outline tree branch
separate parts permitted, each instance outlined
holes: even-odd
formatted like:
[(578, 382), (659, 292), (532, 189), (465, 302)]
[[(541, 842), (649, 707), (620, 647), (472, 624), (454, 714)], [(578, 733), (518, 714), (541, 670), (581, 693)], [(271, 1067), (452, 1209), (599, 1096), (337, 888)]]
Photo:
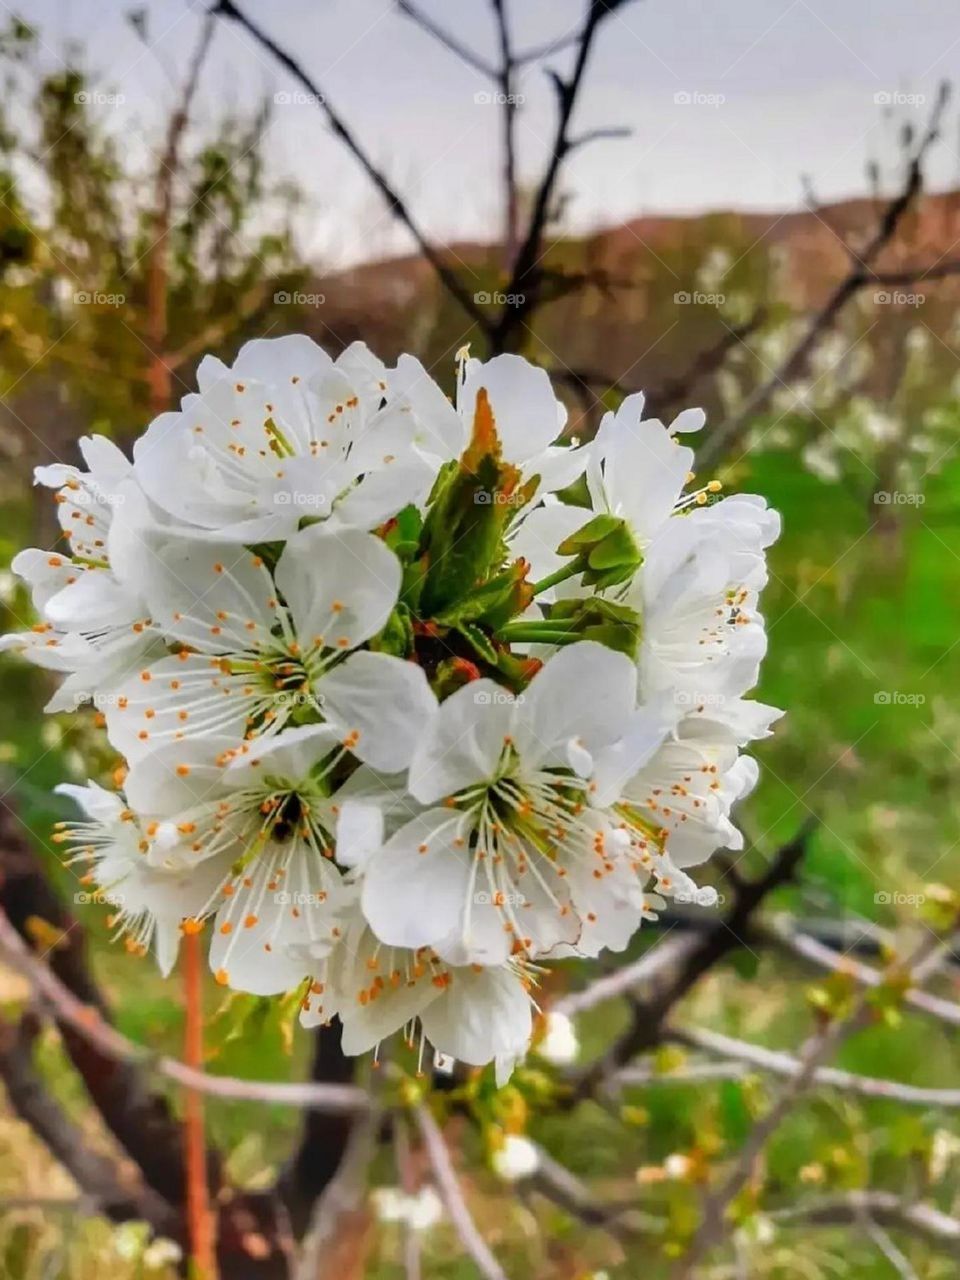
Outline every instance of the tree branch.
[(370, 1101), (366, 1091), (356, 1086), (341, 1084), (293, 1083), (274, 1081), (251, 1081), (234, 1077), (212, 1075), (189, 1067), (177, 1060), (158, 1054), (130, 1040), (107, 1022), (97, 1004), (85, 1003), (63, 984), (53, 971), (32, 955), (4, 912), (0, 909), (0, 956), (30, 981), (38, 994), (52, 1009), (62, 1032), (90, 1047), (102, 1073), (115, 1073), (118, 1066), (138, 1066), (199, 1092), (220, 1098), (265, 1103), (351, 1114), (362, 1113), (369, 1109)]
[(46, 1145), (54, 1157), (72, 1177), (89, 1207), (114, 1221), (145, 1220), (159, 1233), (174, 1237), (181, 1236), (181, 1224), (177, 1212), (146, 1185), (131, 1184), (114, 1161), (92, 1149), (89, 1138), (78, 1130), (46, 1088), (33, 1065), (32, 1047), (39, 1030), (39, 1021), (28, 1013), (16, 1024), (0, 1020), (0, 1074), (12, 1109)]
[(772, 1211), (768, 1216), (780, 1226), (825, 1226), (850, 1225), (862, 1221), (863, 1216), (888, 1228), (902, 1230), (918, 1237), (934, 1248), (942, 1249), (954, 1256), (960, 1257), (960, 1221), (931, 1206), (915, 1202), (906, 1203), (893, 1193), (866, 1190), (849, 1192), (842, 1195), (821, 1198), (809, 1203)]
[[(713, 465), (739, 438), (756, 414), (765, 407), (775, 392), (801, 373), (820, 338), (832, 328), (845, 305), (868, 284), (884, 284), (883, 277), (873, 270), (874, 264), (883, 250), (891, 241), (922, 188), (922, 168), (927, 152), (939, 136), (940, 124), (949, 96), (949, 87), (945, 82), (941, 87), (926, 131), (910, 160), (903, 188), (886, 207), (875, 233), (860, 253), (853, 254), (850, 270), (834, 289), (822, 306), (807, 323), (800, 338), (778, 367), (748, 395), (736, 413), (723, 422), (710, 433), (697, 457), (697, 468)], [(914, 272), (896, 273), (898, 283), (909, 283), (916, 279), (933, 277), (921, 267)]]
[[(666, 1030), (664, 1037), (722, 1058), (738, 1061), (758, 1070), (788, 1079), (795, 1079), (803, 1069), (803, 1060), (786, 1052), (774, 1050), (702, 1028), (680, 1027)], [(817, 1066), (810, 1077), (811, 1083), (838, 1089), (865, 1097), (891, 1100), (910, 1105), (951, 1108), (960, 1107), (960, 1088), (927, 1088), (877, 1077), (865, 1076), (827, 1066)], [(620, 1083), (632, 1083), (630, 1069), (617, 1076)]]
[(506, 1275), (476, 1226), (466, 1204), (446, 1143), (434, 1117), (424, 1104), (419, 1104), (414, 1113), (426, 1153), (430, 1161), (438, 1191), (464, 1248), (476, 1265), (485, 1280), (507, 1280)]
[(306, 89), (325, 116), (333, 132), (352, 154), (384, 200), (390, 212), (410, 233), (422, 254), (448, 292), (461, 306), (474, 323), (486, 333), (490, 324), (468, 291), (433, 246), (402, 198), (384, 174), (377, 168), (346, 123), (317, 84), (291, 54), (282, 48), (257, 24), (242, 12), (232, 0), (216, 0), (212, 13), (234, 21), (268, 52)]

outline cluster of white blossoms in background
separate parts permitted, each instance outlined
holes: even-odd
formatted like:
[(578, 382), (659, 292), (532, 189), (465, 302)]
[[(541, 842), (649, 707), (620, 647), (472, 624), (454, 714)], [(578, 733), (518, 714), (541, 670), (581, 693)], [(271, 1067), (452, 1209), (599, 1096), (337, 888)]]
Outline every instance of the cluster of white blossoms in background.
[(113, 788), (64, 786), (85, 816), (59, 830), (86, 883), (98, 885), (131, 952), (153, 951), (168, 972), (182, 935), (210, 927), (210, 964), (222, 985), (261, 996), (299, 990), (304, 1025), (340, 1020), (345, 1052), (363, 1053), (397, 1030), (467, 1064), (496, 1063), (501, 1080), (530, 1044), (537, 980), (549, 960), (619, 951), (668, 898), (711, 904), (688, 873), (719, 847), (741, 847), (730, 809), (757, 779), (745, 744), (768, 733), (778, 711), (743, 697), (755, 685), (766, 639), (756, 602), (779, 521), (758, 496), (719, 497), (717, 484), (691, 489), (692, 451), (681, 438), (703, 426), (703, 412), (688, 409), (669, 425), (643, 418), (643, 397), (629, 396), (582, 448), (557, 443), (566, 419), (545, 372), (516, 356), (460, 360), (455, 406), (410, 355), (389, 369), (358, 343), (334, 360), (304, 336), (247, 343), (232, 368), (208, 357), (198, 369), (199, 392), (155, 420), (135, 446), (133, 463), (103, 437), (80, 443), (87, 469), (41, 467), (36, 479), (55, 490), (65, 549), (22, 551), (13, 567), (31, 586), (39, 623), (1, 642), (64, 676), (50, 710), (94, 706), (125, 763)]

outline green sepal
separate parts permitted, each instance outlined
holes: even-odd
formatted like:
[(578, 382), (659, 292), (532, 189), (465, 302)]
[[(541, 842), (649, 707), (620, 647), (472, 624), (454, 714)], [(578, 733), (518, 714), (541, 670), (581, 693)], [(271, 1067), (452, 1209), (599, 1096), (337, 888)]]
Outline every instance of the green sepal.
[(575, 565), (582, 574), (585, 585), (605, 589), (631, 580), (642, 563), (643, 556), (627, 523), (622, 519), (607, 513), (602, 513), (594, 517), (578, 530), (561, 542), (557, 549), (560, 556), (576, 556)]
[(536, 485), (535, 479), (522, 486), (520, 469), (502, 459), (501, 448), (486, 392), (482, 389), (478, 392), (472, 439), (457, 465), (438, 480), (424, 525), (421, 543), (425, 560), (425, 574), (418, 609), (423, 617), (439, 618), (500, 570), (507, 556), (505, 533), (516, 512), (530, 500)]
[(403, 658), (408, 657), (414, 650), (414, 635), (412, 619), (409, 608), (403, 602), (398, 602), (391, 613), (384, 627), (370, 642), (369, 646), (371, 650)]
[(600, 597), (560, 600), (550, 607), (549, 622), (562, 623), (564, 630), (572, 629), (580, 639), (594, 640), (635, 659), (638, 654), (642, 625), (640, 615), (630, 607)]

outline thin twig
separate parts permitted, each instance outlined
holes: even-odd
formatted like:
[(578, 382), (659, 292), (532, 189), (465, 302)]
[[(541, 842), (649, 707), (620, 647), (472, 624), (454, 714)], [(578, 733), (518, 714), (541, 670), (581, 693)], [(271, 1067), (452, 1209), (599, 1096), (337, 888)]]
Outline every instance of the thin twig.
[(325, 116), (333, 132), (349, 150), (385, 201), (390, 212), (410, 233), (422, 254), (446, 289), (457, 301), (476, 325), (486, 332), (490, 326), (470, 293), (436, 250), (403, 199), (385, 175), (373, 162), (341, 115), (337, 112), (326, 95), (296, 59), (272, 39), (262, 28), (239, 9), (233, 0), (217, 0), (211, 12), (233, 20), (300, 82)]
[(863, 1214), (883, 1226), (911, 1233), (932, 1247), (942, 1249), (955, 1256), (960, 1256), (960, 1221), (931, 1206), (915, 1202), (906, 1202), (892, 1193), (866, 1190), (825, 1197), (807, 1203), (769, 1212), (768, 1216), (781, 1227), (850, 1225), (862, 1221)]
[[(960, 1088), (922, 1087), (878, 1077), (866, 1076), (827, 1066), (817, 1066), (810, 1077), (811, 1083), (835, 1088), (865, 1097), (885, 1099), (910, 1105), (951, 1108), (960, 1107)], [(666, 1038), (723, 1058), (736, 1060), (760, 1071), (790, 1079), (796, 1078), (804, 1068), (803, 1060), (789, 1053), (768, 1048), (705, 1029), (685, 1026), (666, 1030)], [(620, 1083), (634, 1083), (635, 1079), (629, 1068), (616, 1077)]]
[(292, 1107), (361, 1114), (370, 1108), (370, 1100), (366, 1091), (358, 1086), (342, 1084), (294, 1083), (274, 1081), (251, 1081), (235, 1077), (210, 1075), (135, 1043), (105, 1021), (100, 1010), (77, 999), (44, 964), (33, 956), (4, 913), (0, 910), (0, 956), (29, 980), (38, 994), (53, 1010), (58, 1020), (73, 1030), (102, 1055), (115, 1061), (140, 1064), (146, 1069), (202, 1093), (220, 1098), (282, 1105)]
[[(902, 189), (885, 209), (874, 235), (860, 252), (853, 254), (850, 269), (806, 325), (800, 338), (776, 369), (749, 394), (735, 413), (711, 431), (697, 457), (697, 467), (713, 465), (739, 438), (757, 413), (763, 409), (777, 390), (801, 373), (821, 337), (831, 329), (848, 302), (868, 285), (890, 283), (872, 269), (881, 253), (891, 241), (922, 188), (922, 166), (929, 150), (939, 136), (941, 121), (949, 96), (948, 85), (942, 84), (927, 128), (910, 161)], [(936, 268), (917, 268), (915, 272), (893, 273), (897, 283), (903, 284), (925, 278), (936, 278), (930, 273)]]
[[(720, 1186), (706, 1197), (701, 1222), (684, 1257), (673, 1274), (673, 1280), (695, 1280), (702, 1259), (722, 1237), (727, 1210), (753, 1174), (755, 1164), (768, 1142), (797, 1101), (816, 1080), (824, 1065), (848, 1039), (871, 1023), (875, 1016), (870, 991), (865, 991), (847, 1016), (827, 1024), (809, 1040), (790, 1069), (789, 1078), (770, 1110), (754, 1124), (740, 1150), (733, 1168)], [(904, 965), (891, 966), (890, 977), (909, 973), (940, 945), (940, 940), (931, 934)]]
[(572, 1016), (593, 1008), (606, 1001), (617, 998), (635, 990), (678, 963), (696, 948), (698, 941), (695, 935), (675, 933), (659, 941), (635, 961), (596, 980), (583, 990), (565, 995), (552, 1004), (555, 1011)]
[(567, 78), (551, 72), (557, 99), (557, 118), (551, 150), (535, 194), (526, 233), (517, 253), (510, 281), (504, 292), (517, 298), (516, 304), (504, 307), (491, 335), (491, 343), (495, 351), (516, 350), (529, 318), (539, 306), (542, 280), (538, 270), (545, 230), (553, 215), (558, 181), (564, 163), (576, 143), (570, 134), (570, 124), (597, 33), (603, 21), (623, 4), (625, 0), (588, 0), (586, 15), (576, 41), (576, 51), (573, 68)]
[[(778, 916), (773, 919), (768, 927), (773, 938), (796, 956), (832, 972), (848, 975), (860, 985), (875, 987), (885, 982), (882, 972), (826, 945), (818, 940), (793, 929), (787, 917)], [(960, 1004), (950, 1001), (914, 987), (905, 992), (903, 997), (906, 1004), (951, 1025), (960, 1026)], [(920, 980), (923, 976), (916, 970), (914, 980)]]
[(414, 1113), (426, 1153), (430, 1161), (438, 1191), (464, 1248), (478, 1268), (485, 1280), (507, 1280), (506, 1275), (480, 1233), (469, 1211), (444, 1138), (433, 1116), (426, 1106), (421, 1103)]

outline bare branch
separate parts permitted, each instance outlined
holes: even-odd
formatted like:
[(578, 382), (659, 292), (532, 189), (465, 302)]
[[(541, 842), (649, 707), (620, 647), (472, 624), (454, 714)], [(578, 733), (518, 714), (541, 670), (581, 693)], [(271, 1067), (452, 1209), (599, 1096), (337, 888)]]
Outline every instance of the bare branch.
[[(722, 1236), (728, 1207), (751, 1177), (757, 1160), (769, 1140), (798, 1100), (818, 1079), (825, 1062), (852, 1036), (869, 1025), (875, 1016), (871, 1001), (871, 993), (867, 990), (857, 1001), (848, 1016), (826, 1024), (805, 1046), (796, 1061), (790, 1063), (788, 1081), (769, 1111), (755, 1123), (739, 1151), (733, 1168), (721, 1185), (706, 1197), (701, 1222), (684, 1257), (673, 1274), (675, 1280), (695, 1280), (700, 1262)], [(905, 963), (892, 965), (888, 974), (892, 978), (908, 975), (940, 945), (940, 939), (931, 934)]]
[(552, 1005), (553, 1010), (571, 1016), (581, 1013), (603, 1002), (619, 997), (637, 989), (664, 971), (677, 965), (697, 946), (698, 939), (691, 935), (677, 933), (666, 937), (650, 947), (639, 959), (596, 980), (583, 990), (563, 996)]
[[(939, 136), (940, 124), (949, 96), (948, 85), (942, 84), (927, 129), (911, 157), (902, 189), (885, 209), (875, 233), (860, 252), (853, 254), (850, 270), (834, 289), (819, 310), (810, 318), (800, 338), (777, 368), (748, 395), (736, 413), (723, 422), (711, 432), (697, 458), (700, 467), (714, 464), (728, 447), (738, 439), (755, 415), (766, 406), (775, 392), (801, 373), (821, 337), (831, 329), (847, 303), (867, 285), (882, 284), (884, 280), (873, 269), (878, 257), (894, 237), (908, 211), (912, 206), (922, 187), (922, 167), (928, 151)], [(901, 283), (932, 276), (921, 267), (914, 272), (896, 273)]]
[(40, 961), (33, 956), (5, 914), (0, 910), (0, 956), (30, 981), (37, 993), (53, 1010), (59, 1024), (70, 1029), (105, 1058), (113, 1062), (135, 1064), (184, 1086), (215, 1097), (348, 1113), (362, 1113), (369, 1109), (370, 1101), (366, 1091), (356, 1086), (341, 1084), (295, 1083), (247, 1080), (225, 1076), (215, 1076), (189, 1067), (175, 1059), (160, 1055), (130, 1040), (105, 1021), (101, 1010), (80, 1000)]
[[(664, 1037), (722, 1058), (736, 1060), (758, 1070), (789, 1079), (795, 1079), (803, 1069), (803, 1060), (786, 1052), (774, 1050), (702, 1028), (682, 1027), (667, 1029)], [(810, 1076), (811, 1083), (835, 1088), (865, 1097), (886, 1099), (910, 1105), (952, 1108), (960, 1107), (960, 1088), (925, 1088), (878, 1077), (866, 1076), (827, 1066), (817, 1066)], [(629, 1069), (616, 1077), (622, 1083), (632, 1083), (633, 1079)]]
[(411, 19), (449, 51), (453, 53), (469, 66), (491, 80), (497, 80), (497, 70), (455, 36), (444, 29), (410, 0), (397, 0), (397, 7), (400, 13)]
[(421, 1103), (414, 1113), (427, 1155), (430, 1161), (438, 1190), (462, 1244), (485, 1280), (507, 1280), (506, 1275), (476, 1226), (467, 1206), (444, 1138), (433, 1116), (426, 1106)]
[(156, 1231), (172, 1236), (180, 1235), (179, 1219), (175, 1210), (150, 1188), (124, 1177), (118, 1165), (106, 1155), (93, 1150), (87, 1136), (78, 1131), (56, 1100), (48, 1091), (33, 1066), (31, 1050), (40, 1026), (34, 1016), (27, 1015), (16, 1025), (0, 1020), (0, 1074), (13, 1110), (45, 1144), (77, 1184), (87, 1206), (115, 1221), (141, 1219), (149, 1222)]
[[(795, 955), (829, 971), (848, 975), (861, 985), (875, 987), (884, 983), (883, 973), (844, 954), (807, 935), (794, 931), (787, 918), (780, 916), (773, 919), (768, 927), (772, 937)], [(955, 1026), (960, 1026), (960, 1004), (936, 996), (914, 987), (905, 992), (903, 1001), (914, 1008)], [(914, 980), (919, 980), (922, 975), (915, 971)]]
[(515, 306), (505, 306), (490, 336), (495, 351), (515, 350), (528, 320), (540, 304), (540, 283), (538, 266), (542, 253), (543, 235), (554, 210), (558, 179), (563, 165), (574, 143), (568, 131), (597, 33), (604, 19), (620, 7), (624, 0), (589, 0), (586, 15), (576, 43), (576, 55), (570, 76), (565, 78), (555, 72), (549, 73), (557, 95), (557, 120), (550, 154), (535, 195), (527, 231), (517, 255), (507, 293), (518, 295), (520, 300)]
[(325, 116), (333, 132), (349, 150), (383, 198), (391, 214), (408, 229), (421, 252), (443, 285), (475, 323), (486, 333), (489, 328), (489, 323), (468, 291), (433, 246), (402, 198), (381, 170), (377, 168), (344, 120), (318, 85), (288, 51), (280, 47), (263, 29), (241, 11), (232, 0), (217, 0), (211, 12), (233, 20), (270, 54), (305, 88)]
[(519, 233), (519, 198), (517, 180), (516, 145), (516, 118), (518, 106), (515, 90), (515, 65), (506, 10), (506, 0), (491, 0), (498, 35), (500, 64), (495, 77), (501, 97), (501, 120), (504, 205), (504, 262), (508, 271), (513, 269)]
[(821, 1198), (809, 1203), (772, 1211), (769, 1215), (779, 1226), (823, 1226), (850, 1225), (862, 1221), (863, 1215), (885, 1227), (902, 1230), (918, 1237), (934, 1248), (942, 1249), (955, 1256), (960, 1256), (960, 1221), (931, 1206), (915, 1202), (905, 1202), (892, 1193), (866, 1190), (849, 1192), (842, 1195)]

